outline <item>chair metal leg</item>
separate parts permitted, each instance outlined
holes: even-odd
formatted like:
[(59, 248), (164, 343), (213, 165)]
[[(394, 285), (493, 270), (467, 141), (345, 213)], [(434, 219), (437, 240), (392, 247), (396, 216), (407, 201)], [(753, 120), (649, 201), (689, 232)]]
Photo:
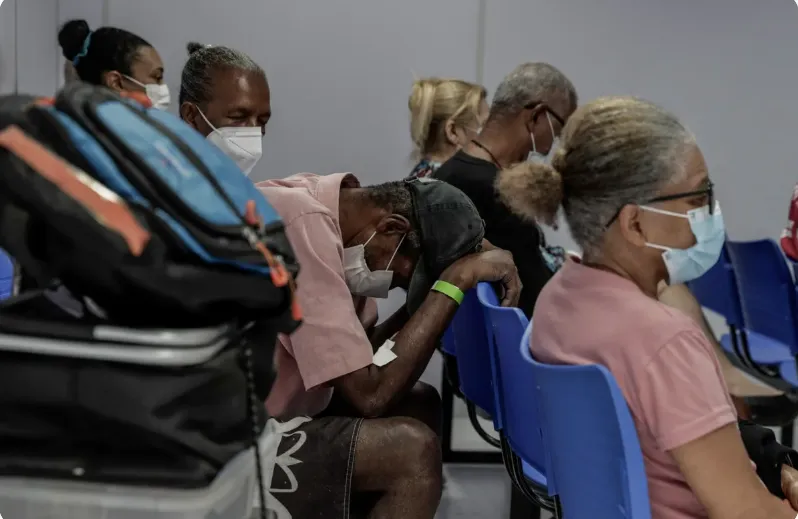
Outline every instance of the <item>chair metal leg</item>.
[(793, 446), (793, 442), (794, 428), (795, 424), (794, 421), (788, 424), (784, 425), (781, 430), (781, 444), (790, 448), (794, 447)]
[(528, 500), (518, 488), (514, 484), (511, 489), (510, 510), (510, 519), (541, 519), (541, 509)]
[(775, 377), (780, 377), (778, 370), (760, 365), (753, 360), (750, 353), (750, 349), (746, 333), (742, 330), (737, 330), (732, 327), (733, 337), (732, 335), (733, 341), (737, 342), (739, 346), (739, 350), (735, 346), (735, 352), (740, 351), (743, 362), (757, 373), (764, 376), (772, 378)]
[(466, 401), (467, 410), (469, 419), (474, 429), (483, 440), (490, 445), (496, 448), (501, 448), (501, 444), (500, 440), (491, 436), (488, 432), (484, 430), (481, 423), (479, 422), (475, 404), (469, 401)]
[(515, 488), (529, 501), (542, 510), (555, 511), (555, 501), (547, 493), (547, 489), (531, 483), (526, 477), (523, 471), (523, 465), (520, 459), (512, 450), (503, 434), (501, 438), (502, 452), (505, 466)]
[(554, 496), (554, 509), (553, 513), (554, 519), (563, 519), (564, 515), (563, 514), (562, 505), (559, 496)]
[(442, 459), (444, 463), (475, 464), (485, 464), (498, 465), (502, 464), (502, 453), (494, 452), (464, 451), (456, 451), (452, 449), (453, 415), (453, 409), (455, 400), (454, 395), (447, 372), (445, 362), (444, 364), (442, 378), (441, 398), (442, 400), (442, 436), (441, 441)]
[(442, 408), (442, 436), (441, 440), (442, 458), (444, 462), (449, 462), (452, 456), (452, 451), (451, 447), (452, 437), (453, 408), (454, 402), (453, 392), (447, 377), (446, 366), (444, 365), (442, 373), (442, 386), (441, 390)]
[(749, 357), (744, 353), (741, 347), (740, 340), (740, 333), (735, 326), (729, 326), (729, 331), (732, 344), (732, 348), (734, 352), (738, 359), (747, 367), (753, 369), (753, 366), (751, 362)]

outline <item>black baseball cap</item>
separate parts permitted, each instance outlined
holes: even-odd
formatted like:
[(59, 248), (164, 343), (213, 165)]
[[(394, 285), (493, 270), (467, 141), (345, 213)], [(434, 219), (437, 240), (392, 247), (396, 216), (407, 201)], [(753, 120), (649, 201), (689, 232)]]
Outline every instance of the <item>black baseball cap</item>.
[(434, 283), (447, 267), (465, 255), (478, 251), (485, 234), (484, 223), (472, 201), (461, 191), (455, 187), (442, 181), (425, 177), (405, 181), (411, 195), (417, 233), (420, 239), (420, 257), (412, 274), (407, 294), (406, 307), (411, 315), (420, 307)]

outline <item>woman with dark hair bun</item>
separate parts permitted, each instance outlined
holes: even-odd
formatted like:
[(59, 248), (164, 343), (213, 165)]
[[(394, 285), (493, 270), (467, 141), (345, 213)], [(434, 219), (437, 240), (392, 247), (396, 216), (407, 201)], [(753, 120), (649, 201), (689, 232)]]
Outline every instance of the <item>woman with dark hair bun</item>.
[(73, 20), (64, 24), (58, 34), (58, 40), (63, 55), (72, 65), (80, 80), (91, 84), (104, 86), (118, 92), (125, 91), (144, 91), (155, 107), (164, 110), (168, 108), (170, 101), (169, 87), (164, 83), (164, 67), (161, 57), (151, 44), (142, 38), (126, 30), (112, 27), (102, 27), (92, 32), (86, 20)]

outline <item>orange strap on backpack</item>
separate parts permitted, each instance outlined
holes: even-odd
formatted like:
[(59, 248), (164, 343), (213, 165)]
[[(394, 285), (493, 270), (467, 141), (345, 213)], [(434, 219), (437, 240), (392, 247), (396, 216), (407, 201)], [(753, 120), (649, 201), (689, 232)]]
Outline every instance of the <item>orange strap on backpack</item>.
[[(291, 297), (291, 308), (292, 318), (297, 321), (302, 320), (302, 312), (296, 297), (296, 286), (295, 281), (282, 262), (277, 260), (263, 242), (258, 242), (255, 246), (258, 251), (263, 255), (270, 269), (270, 273), (273, 284), (277, 287), (282, 287), (288, 285)], [(256, 205), (254, 200), (249, 200), (245, 206), (244, 220), (251, 225), (258, 225), (260, 222), (257, 214)]]
[(127, 91), (123, 91), (119, 93), (121, 97), (126, 98), (133, 100), (137, 102), (146, 108), (152, 108), (152, 103), (148, 96), (143, 92), (134, 91), (132, 92)]

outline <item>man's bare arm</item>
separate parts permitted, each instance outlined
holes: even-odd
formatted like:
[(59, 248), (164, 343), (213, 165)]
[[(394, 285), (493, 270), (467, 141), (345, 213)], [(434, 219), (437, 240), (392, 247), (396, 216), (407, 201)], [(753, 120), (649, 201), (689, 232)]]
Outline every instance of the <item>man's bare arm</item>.
[(407, 323), (410, 317), (404, 305), (382, 323), (372, 328), (368, 333), (370, 342), (375, 349), (383, 344), (389, 339), (399, 332)]
[[(396, 336), (393, 351), (398, 358), (381, 368), (372, 365), (338, 378), (331, 383), (353, 407), (365, 417), (376, 417), (382, 415), (404, 396), (417, 381), (435, 350), (439, 339), (443, 334), (457, 309), (457, 303), (447, 296), (437, 292), (430, 292), (421, 306)], [(499, 249), (471, 255), (458, 261), (445, 271), (441, 279), (455, 285), (465, 292), (481, 281), (499, 281), (504, 287), (505, 296), (503, 304), (513, 305), (517, 302), (521, 285), (510, 253)]]

